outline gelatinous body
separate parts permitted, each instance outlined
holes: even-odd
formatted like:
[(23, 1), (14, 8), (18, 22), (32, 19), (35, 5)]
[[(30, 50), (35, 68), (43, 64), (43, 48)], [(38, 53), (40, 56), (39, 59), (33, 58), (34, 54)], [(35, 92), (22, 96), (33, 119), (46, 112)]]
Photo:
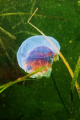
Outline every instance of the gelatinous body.
[[(17, 53), (17, 57), (18, 63), (21, 68), (25, 70), (25, 72), (31, 73), (32, 72), (38, 69), (43, 66), (47, 66), (47, 68), (40, 72), (39, 72), (31, 77), (35, 78), (33, 77), (41, 78), (43, 76), (49, 77), (51, 72), (52, 68), (51, 69), (53, 61), (56, 61), (58, 57), (57, 58), (58, 54), (51, 44), (51, 43), (47, 41), (45, 37), (41, 35), (37, 35), (39, 36), (33, 36), (27, 39), (23, 42), (19, 48)], [(59, 44), (54, 38), (47, 36), (54, 44), (58, 49), (59, 50), (60, 50), (60, 46)]]

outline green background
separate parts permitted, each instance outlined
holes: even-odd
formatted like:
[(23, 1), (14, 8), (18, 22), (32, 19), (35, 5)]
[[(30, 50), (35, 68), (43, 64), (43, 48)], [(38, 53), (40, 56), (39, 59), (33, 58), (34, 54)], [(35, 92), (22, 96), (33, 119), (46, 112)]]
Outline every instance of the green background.
[[(1, 41), (0, 42), (0, 83), (1, 85), (10, 81), (16, 80), (16, 79), (25, 75), (26, 74), (19, 66), (17, 62), (16, 55), (18, 49), (22, 42), (29, 37), (36, 35), (40, 35), (40, 33), (27, 23), (28, 20), (31, 15), (38, 6), (38, 10), (34, 17), (32, 18), (31, 23), (32, 23), (36, 26), (44, 33), (48, 36), (51, 36), (55, 38), (60, 44), (61, 48), (61, 52), (64, 56), (70, 65), (70, 66), (74, 72), (75, 68), (77, 62), (80, 55), (80, 3), (76, 0), (0, 0), (0, 27), (1, 27), (8, 32), (9, 32), (17, 38), (15, 39), (11, 38), (0, 30), (0, 37)], [(18, 120), (16, 119), (23, 120), (69, 120), (79, 120), (80, 118), (80, 101), (76, 90), (76, 88), (74, 93), (73, 108), (73, 115), (70, 117), (66, 111), (55, 88), (55, 86), (53, 82), (51, 77), (47, 78), (43, 77), (43, 78), (38, 80), (34, 79), (34, 80), (31, 79), (28, 81), (23, 85), (23, 82), (17, 84), (10, 87), (4, 91), (0, 94), (0, 120)], [(58, 62), (54, 62), (52, 68), (52, 72), (58, 88), (60, 93), (67, 108), (70, 114), (70, 106), (69, 102), (70, 96), (71, 81), (72, 79), (68, 71), (61, 58), (60, 58)], [(26, 14), (18, 14), (10, 15), (7, 13), (20, 13), (18, 12), (28, 13)], [(80, 84), (80, 72), (79, 75), (78, 80), (79, 86)]]

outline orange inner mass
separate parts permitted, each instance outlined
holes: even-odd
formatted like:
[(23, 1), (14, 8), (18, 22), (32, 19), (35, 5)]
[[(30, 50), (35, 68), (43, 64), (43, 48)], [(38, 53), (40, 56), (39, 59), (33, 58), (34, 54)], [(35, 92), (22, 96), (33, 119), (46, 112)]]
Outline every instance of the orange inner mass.
[[(51, 63), (47, 62), (45, 59), (41, 60), (42, 59), (38, 59), (30, 62), (28, 62), (29, 67), (30, 65), (32, 69), (30, 70), (34, 71), (40, 68), (41, 67), (46, 66), (50, 68), (51, 67)], [(47, 71), (47, 68), (45, 68), (44, 71)]]

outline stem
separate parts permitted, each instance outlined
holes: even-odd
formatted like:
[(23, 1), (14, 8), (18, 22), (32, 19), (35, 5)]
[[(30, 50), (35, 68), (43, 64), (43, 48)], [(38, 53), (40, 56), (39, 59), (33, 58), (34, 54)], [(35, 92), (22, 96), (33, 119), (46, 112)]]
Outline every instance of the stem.
[(0, 26), (0, 30), (11, 38), (14, 39), (16, 39), (16, 37), (12, 35), (12, 34), (5, 30), (1, 27)]
[(51, 74), (51, 75), (53, 82), (58, 94), (63, 105), (69, 117), (70, 117), (70, 115), (65, 105), (60, 93), (56, 83), (52, 73)]
[(24, 81), (28, 79), (25, 79), (41, 71), (47, 67), (45, 66), (44, 66), (31, 73), (22, 77), (17, 79), (17, 80), (9, 82), (10, 83), (5, 84), (0, 86), (0, 88), (2, 88), (0, 91), (0, 93), (10, 86), (21, 81)]
[[(74, 74), (67, 61), (62, 54), (54, 44), (46, 35), (35, 26), (30, 22), (31, 19), (34, 15), (38, 9), (37, 7), (36, 9), (30, 18), (29, 17), (28, 23), (33, 27), (45, 37), (47, 41), (49, 41), (54, 48), (57, 52), (63, 61), (67, 68), (72, 78), (74, 77)], [(77, 90), (79, 96), (79, 93), (80, 89), (78, 84), (76, 80), (75, 86)]]

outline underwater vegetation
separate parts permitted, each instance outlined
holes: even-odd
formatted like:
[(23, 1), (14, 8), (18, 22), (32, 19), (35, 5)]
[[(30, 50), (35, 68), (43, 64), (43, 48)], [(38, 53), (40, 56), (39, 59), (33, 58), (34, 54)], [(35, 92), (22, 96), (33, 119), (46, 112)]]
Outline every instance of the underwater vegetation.
[[(41, 31), (31, 23), (34, 23), (33, 19), (34, 19), (33, 15), (38, 16), (39, 15), (34, 13), (36, 12), (33, 13), (28, 14), (31, 15), (30, 19), (28, 21), (29, 25), (28, 28), (31, 27), (31, 32), (24, 32), (30, 34), (29, 36), (25, 37), (22, 36), (22, 41), (20, 41), (20, 43), (15, 42), (18, 44), (16, 52), (17, 56), (16, 63), (18, 63), (16, 67), (20, 68), (18, 69), (17, 73), (19, 73), (19, 70), (25, 74), (20, 75), (24, 77), (15, 77), (18, 78), (13, 80), (15, 81), (8, 80), (11, 82), (4, 84), (1, 83), (0, 88), (0, 92), (3, 98), (2, 100), (6, 98), (5, 95), (6, 92), (11, 94), (12, 97), (7, 99), (2, 102), (5, 110), (5, 108), (8, 109), (8, 105), (9, 107), (11, 105), (14, 110), (15, 107), (10, 103), (14, 103), (18, 105), (20, 109), (18, 109), (21, 113), (18, 114), (19, 117), (17, 119), (19, 118), (21, 120), (24, 118), (24, 120), (28, 119), (32, 119), (35, 114), (35, 119), (41, 118), (40, 116), (42, 115), (47, 117), (44, 118), (48, 119), (48, 115), (49, 113), (49, 117), (53, 115), (53, 119), (62, 119), (64, 115), (64, 120), (65, 119), (67, 119), (65, 116), (67, 113), (69, 119), (67, 120), (76, 120), (75, 116), (74, 115), (78, 113), (76, 112), (75, 114), (74, 105), (75, 96), (79, 97), (79, 101), (80, 99), (80, 90), (78, 78), (80, 69), (80, 56), (79, 58), (75, 68), (74, 73), (72, 70), (66, 59), (70, 60), (66, 57), (65, 52), (66, 47), (63, 47), (62, 44), (63, 41), (56, 41), (60, 39), (53, 39), (56, 38), (54, 34), (50, 36), (54, 36), (54, 38), (49, 36), (48, 31), (46, 35), (44, 33), (46, 32), (43, 30)], [(65, 84), (63, 83), (62, 76), (59, 82), (58, 80), (58, 76), (56, 80), (55, 80), (56, 73), (62, 74), (66, 74), (62, 67), (60, 71), (60, 73), (56, 70), (55, 74), (54, 69), (56, 65), (58, 70), (61, 66), (59, 66), (59, 64), (62, 60), (62, 64), (64, 63), (68, 70), (72, 79), (68, 77), (65, 75), (64, 82), (65, 80)], [(70, 95), (64, 88), (64, 94), (69, 94), (69, 100), (60, 93), (59, 88), (61, 91), (61, 87), (66, 85), (68, 87), (66, 80), (71, 81)], [(6, 55), (9, 60), (14, 67), (14, 65), (12, 59), (9, 55), (8, 49), (6, 50), (7, 46), (6, 48), (4, 41), (3, 43), (3, 39), (0, 39), (0, 43), (5, 52)], [(15, 39), (18, 37), (14, 37), (17, 35), (16, 32), (13, 37), (3, 26), (2, 26), (1, 28), (0, 26), (0, 31), (1, 31), (5, 34), (13, 39)], [(35, 86), (35, 91), (34, 92), (34, 86), (32, 89), (26, 86), (27, 81), (30, 81), (36, 83)], [(49, 84), (49, 81), (51, 82), (50, 87), (47, 86), (46, 88), (49, 93), (47, 92), (43, 92), (46, 91), (42, 88), (39, 83), (44, 83), (44, 88), (48, 82)], [(33, 32), (32, 27), (32, 26), (36, 29), (41, 33), (41, 35), (37, 35)], [(19, 15), (24, 18), (24, 11), (23, 13), (19, 12), (21, 13), (14, 13), (16, 16)], [(56, 98), (58, 95), (61, 102), (61, 104), (58, 104), (58, 102)], [(14, 31), (15, 29), (15, 28), (19, 26), (21, 23), (18, 24), (12, 27)], [(41, 100), (42, 95), (46, 98), (44, 99), (43, 97), (43, 102), (41, 105)], [(27, 111), (27, 115), (22, 114), (21, 110), (23, 110), (24, 114), (26, 114), (26, 110)], [(20, 101), (18, 100), (21, 100), (23, 104), (20, 107)], [(52, 88), (54, 87), (56, 88), (55, 92), (51, 87), (52, 83)], [(60, 114), (58, 113), (62, 114), (61, 118), (57, 117)], [(7, 13), (4, 15), (10, 15), (13, 13)], [(19, 34), (22, 34), (23, 31), (18, 31)], [(41, 88), (38, 90), (42, 92), (37, 92), (39, 87), (40, 86)], [(61, 19), (66, 21), (67, 17), (63, 17), (66, 19)], [(47, 94), (52, 93), (52, 99), (51, 96)], [(57, 86), (57, 82), (58, 83), (62, 83)], [(46, 14), (41, 16), (46, 17)], [(34, 94), (36, 90), (37, 95)], [(62, 108), (64, 108), (64, 112), (63, 113)], [(16, 113), (16, 109), (15, 112), (15, 116), (17, 116)], [(57, 16), (58, 20), (60, 20), (59, 16), (58, 18)], [(20, 85), (20, 84), (24, 83), (24, 85)], [(43, 108), (45, 112), (43, 114)], [(5, 44), (8, 46), (9, 46), (9, 44)], [(57, 92), (59, 94), (56, 96)], [(70, 102), (68, 103), (68, 105), (66, 101)], [(25, 15), (28, 15), (26, 12)], [(29, 21), (32, 19), (32, 22)], [(45, 83), (43, 82), (44, 80), (45, 79)], [(22, 22), (24, 22), (23, 20), (22, 18)], [(21, 28), (21, 27), (19, 29), (23, 30)], [(61, 58), (59, 61), (59, 57)], [(49, 80), (47, 82), (46, 79)], [(9, 104), (9, 100), (11, 101)], [(75, 103), (77, 104), (77, 100)], [(16, 84), (17, 82), (19, 85)], [(4, 110), (4, 115), (5, 113), (5, 111)], [(62, 54), (63, 52), (64, 56)], [(76, 53), (75, 52), (74, 57)], [(16, 76), (16, 74), (13, 75)], [(10, 87), (9, 88), (9, 89), (6, 88)], [(35, 96), (35, 100), (34, 97), (34, 95)], [(52, 16), (47, 16), (50, 17)], [(70, 42), (72, 41), (71, 39)], [(60, 48), (61, 45), (61, 50)], [(38, 83), (38, 88), (37, 86)], [(23, 91), (24, 88), (24, 93)], [(76, 109), (78, 112), (77, 108)], [(58, 112), (53, 112), (56, 111)]]

